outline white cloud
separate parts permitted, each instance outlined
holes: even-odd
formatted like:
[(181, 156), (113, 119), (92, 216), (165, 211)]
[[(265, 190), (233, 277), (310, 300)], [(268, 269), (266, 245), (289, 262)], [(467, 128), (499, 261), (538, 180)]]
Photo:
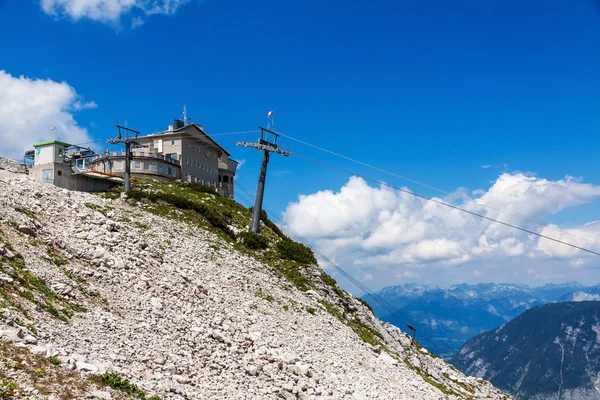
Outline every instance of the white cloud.
[(492, 167), (492, 165), (482, 165), (481, 168), (484, 169), (488, 169)]
[(56, 127), (56, 138), (71, 143), (76, 144), (90, 141), (87, 129), (78, 126), (73, 113), (80, 110), (97, 107), (95, 103), (83, 101), (74, 88), (65, 82), (56, 82), (49, 79), (32, 79), (24, 77), (15, 77), (0, 69), (0, 140), (3, 144), (0, 151), (0, 155), (21, 160), (25, 150), (32, 149), (31, 144), (35, 142), (50, 139), (50, 127)]
[(473, 277), (479, 277), (481, 276), (481, 272), (478, 270), (474, 270), (472, 273)]
[[(172, 15), (176, 13), (180, 7), (188, 3), (191, 0), (41, 0), (41, 5), (42, 9), (46, 14), (58, 17), (66, 17), (76, 21), (83, 19), (90, 19), (96, 21), (118, 25), (122, 16), (132, 13), (139, 14), (146, 16), (157, 14), (168, 15)], [(131, 23), (132, 28), (138, 27), (144, 23), (144, 18), (138, 15), (133, 17)]]
[[(559, 276), (559, 263), (552, 263), (557, 272), (545, 271), (543, 275), (535, 273), (529, 266), (533, 260), (540, 262), (551, 259), (564, 260), (563, 266), (574, 259), (572, 266), (586, 265), (597, 260), (578, 250), (438, 204), (417, 198), (408, 193), (393, 190), (387, 187), (371, 187), (361, 178), (353, 177), (337, 192), (327, 190), (308, 195), (300, 195), (297, 201), (289, 204), (283, 214), (284, 220), (299, 233), (313, 242), (328, 255), (333, 255), (344, 265), (353, 268), (373, 268), (383, 271), (389, 268), (427, 266), (443, 269), (467, 263), (506, 265), (506, 278), (518, 275), (548, 279)], [(468, 191), (461, 189), (441, 200), (459, 205), (464, 209), (572, 243), (600, 251), (600, 245), (555, 232), (556, 226), (548, 225), (543, 228), (530, 221), (542, 220), (567, 208), (591, 202), (600, 197), (600, 186), (584, 183), (572, 177), (552, 181), (520, 173), (503, 173), (488, 190)], [(600, 243), (600, 221), (565, 231)], [(506, 211), (510, 214), (501, 213), (493, 209)]]

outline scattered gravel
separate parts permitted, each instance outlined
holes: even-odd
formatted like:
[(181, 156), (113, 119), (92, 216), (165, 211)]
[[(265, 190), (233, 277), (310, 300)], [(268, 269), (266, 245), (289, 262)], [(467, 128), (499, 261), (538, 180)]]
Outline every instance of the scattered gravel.
[[(485, 381), (465, 376), (442, 360), (418, 349), (407, 334), (388, 324), (381, 324), (364, 305), (346, 293), (344, 300), (328, 285), (304, 293), (278, 275), (272, 268), (241, 252), (215, 234), (198, 226), (154, 215), (124, 199), (110, 200), (89, 193), (71, 192), (18, 176), (0, 182), (0, 235), (12, 245), (0, 247), (0, 257), (19, 252), (32, 275), (42, 277), (53, 291), (66, 301), (86, 309), (64, 322), (24, 299), (22, 306), (27, 315), (0, 299), (0, 315), (13, 326), (0, 322), (0, 340), (28, 347), (37, 354), (59, 357), (64, 368), (95, 374), (116, 372), (149, 393), (168, 399), (452, 399), (460, 398), (493, 399), (509, 398)], [(381, 335), (384, 348), (365, 343), (348, 325), (328, 312), (321, 301), (346, 306), (345, 319), (358, 319)], [(0, 289), (13, 285), (9, 264), (3, 264), (0, 274)]]

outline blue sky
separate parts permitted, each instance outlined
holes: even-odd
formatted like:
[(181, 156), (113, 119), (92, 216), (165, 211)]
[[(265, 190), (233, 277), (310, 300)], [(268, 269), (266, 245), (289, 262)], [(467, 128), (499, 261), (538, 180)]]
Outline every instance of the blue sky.
[[(109, 17), (59, 8), (55, 4), (98, 5), (106, 0), (0, 0), (0, 69), (13, 78), (22, 77), (68, 83), (80, 100), (94, 104), (69, 110), (78, 128), (94, 140), (113, 137), (115, 120), (146, 133), (165, 129), (186, 103), (189, 116), (211, 133), (253, 130), (265, 121), (266, 112), (274, 110), (277, 130), (451, 192), (461, 187), (488, 190), (502, 173), (527, 172), (554, 182), (568, 175), (584, 179), (584, 183), (600, 185), (598, 154), (600, 147), (600, 13), (593, 0), (459, 1), (277, 1), (169, 0), (170, 9), (149, 12), (147, 4), (165, 5), (165, 0), (145, 2), (145, 6), (125, 8)], [(347, 176), (295, 158), (272, 157), (265, 204), (280, 212), (300, 194), (313, 194), (320, 190), (338, 191), (349, 182)], [(593, 195), (575, 206), (564, 207), (557, 215), (542, 212), (538, 217), (568, 229), (598, 220), (600, 200)], [(227, 136), (218, 139), (237, 159), (245, 161), (239, 172), (239, 181), (254, 192), (260, 153), (234, 147), (239, 137)], [(330, 162), (400, 186), (408, 183), (328, 156), (285, 139), (291, 151)], [(430, 196), (437, 193), (408, 184), (413, 190)]]

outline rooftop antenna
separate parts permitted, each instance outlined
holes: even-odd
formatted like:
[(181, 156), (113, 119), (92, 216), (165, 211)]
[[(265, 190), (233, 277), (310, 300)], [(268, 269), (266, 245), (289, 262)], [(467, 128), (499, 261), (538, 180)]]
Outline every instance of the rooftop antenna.
[[(292, 155), (292, 153), (279, 148), (277, 140), (280, 135), (270, 129), (259, 127), (261, 131), (261, 136), (257, 142), (238, 142), (236, 146), (257, 148), (263, 152), (261, 167), (258, 180), (257, 191), (251, 222), (250, 231), (255, 233), (259, 233), (260, 222), (266, 177), (267, 169), (270, 153), (276, 153), (288, 157)], [(270, 134), (273, 138), (273, 142), (267, 140)], [(268, 118), (272, 115), (273, 111), (269, 112)]]
[(184, 125), (187, 125), (187, 115), (186, 106), (184, 103), (183, 110), (183, 119)]
[(50, 129), (53, 141), (54, 139), (55, 141), (55, 131), (58, 129), (54, 126), (53, 125)]

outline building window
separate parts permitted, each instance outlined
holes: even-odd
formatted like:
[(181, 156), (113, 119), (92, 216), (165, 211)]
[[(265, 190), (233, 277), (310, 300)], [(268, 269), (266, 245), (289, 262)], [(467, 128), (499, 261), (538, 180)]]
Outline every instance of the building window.
[(62, 170), (58, 170), (57, 172), (58, 176), (62, 176), (62, 172), (64, 172)]
[(174, 177), (176, 177), (176, 170), (177, 169), (173, 168), (171, 170), (171, 175)]
[(173, 139), (171, 142), (171, 145), (175, 145), (175, 141)]
[(153, 172), (157, 172), (158, 171), (157, 167), (157, 163), (152, 163), (152, 170)]
[(161, 165), (159, 165), (158, 170), (159, 173), (162, 173), (163, 171), (163, 166)]
[(189, 142), (186, 142), (186, 147), (189, 148), (190, 146)]
[(195, 145), (193, 146), (194, 152), (195, 152), (197, 148), (197, 146)]
[(46, 169), (48, 170), (43, 170), (42, 175), (42, 181), (48, 183), (52, 183), (53, 181), (53, 170), (51, 169)]
[(186, 164), (190, 164), (188, 162), (188, 157), (186, 156), (185, 160)]
[(188, 173), (186, 171), (185, 175), (186, 179), (188, 177)]
[(138, 170), (141, 169), (141, 161), (134, 161), (134, 169)]

